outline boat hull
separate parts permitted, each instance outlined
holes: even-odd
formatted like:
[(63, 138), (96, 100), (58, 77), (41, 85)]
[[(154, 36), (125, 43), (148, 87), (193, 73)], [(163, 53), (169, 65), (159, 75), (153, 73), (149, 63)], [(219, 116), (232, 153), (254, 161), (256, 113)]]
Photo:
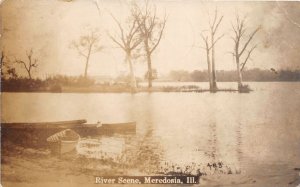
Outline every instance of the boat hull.
[(82, 137), (89, 137), (87, 136), (93, 137), (101, 135), (111, 135), (116, 133), (119, 134), (136, 134), (136, 122), (118, 123), (106, 123), (101, 125), (97, 124), (87, 124), (83, 123), (87, 120), (74, 120), (72, 121), (55, 122), (33, 123), (1, 123), (1, 129), (2, 141), (6, 141), (8, 140), (14, 143), (27, 147), (43, 147), (47, 145), (46, 139), (50, 136), (56, 133), (66, 129), (72, 129)]

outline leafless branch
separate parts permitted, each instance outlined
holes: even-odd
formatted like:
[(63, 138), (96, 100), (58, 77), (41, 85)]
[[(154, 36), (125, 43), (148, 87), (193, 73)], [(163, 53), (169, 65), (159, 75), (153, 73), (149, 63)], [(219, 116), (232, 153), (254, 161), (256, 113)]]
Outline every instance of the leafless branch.
[(253, 39), (254, 35), (258, 32), (260, 28), (259, 27), (253, 31), (249, 37), (247, 41), (241, 51), (238, 55), (241, 56), (249, 44), (252, 39)]
[(214, 47), (217, 42), (223, 37), (224, 37), (224, 34), (222, 34), (222, 35), (218, 37), (210, 47), (210, 48)]
[(78, 53), (82, 56), (86, 57), (88, 56), (84, 53), (85, 52), (83, 51), (87, 49), (81, 49), (79, 46), (79, 44), (78, 44), (74, 41), (72, 41), (71, 46), (72, 48), (76, 49)]
[(166, 17), (165, 17), (162, 23), (162, 27), (159, 33), (159, 37), (155, 45), (153, 46), (151, 52), (150, 50), (151, 53), (156, 49), (160, 42), (165, 28), (166, 22)]
[(126, 44), (125, 40), (124, 31), (120, 22), (116, 19), (112, 13), (110, 13), (111, 16), (117, 24), (120, 30), (121, 36), (120, 34), (122, 42), (124, 44)]
[(223, 16), (221, 16), (218, 22), (213, 31), (213, 34), (215, 34), (223, 18)]
[(100, 17), (101, 13), (100, 8), (98, 0), (94, 0), (94, 2), (98, 11)]
[(243, 63), (242, 64), (241, 70), (242, 72), (247, 62), (251, 55), (251, 54), (256, 47), (257, 49), (257, 45), (254, 46), (249, 50), (247, 55)]
[(209, 23), (212, 31), (213, 30), (214, 30), (215, 25), (217, 18), (218, 12), (216, 7), (213, 21), (212, 25), (209, 20)]
[(231, 25), (234, 32), (237, 37), (238, 35), (237, 27), (236, 29), (232, 22), (231, 21)]
[(115, 37), (114, 37), (109, 33), (107, 33), (112, 41), (118, 45), (118, 46), (124, 50), (126, 50), (124, 44), (122, 44), (115, 39)]
[(28, 62), (26, 62), (22, 60), (20, 60), (15, 57), (14, 56), (15, 60), (15, 63), (23, 65), (23, 66), (27, 72), (28, 74), (28, 76), (31, 80), (32, 78), (31, 74), (32, 68), (37, 68), (38, 66), (38, 61), (35, 57), (35, 59), (33, 59), (33, 51), (32, 49), (28, 51), (26, 51), (27, 59), (28, 57)]
[[(132, 50), (136, 48), (142, 41), (141, 39), (137, 37), (139, 29), (138, 27), (137, 20), (138, 19), (132, 18), (132, 22), (131, 20), (129, 31), (128, 29), (126, 33), (126, 31), (120, 22), (111, 14), (112, 17), (117, 24), (119, 28), (121, 34), (120, 37), (121, 42), (116, 39), (116, 38), (109, 34), (109, 35), (113, 42), (114, 42), (119, 46), (126, 52), (130, 54), (131, 54)], [(130, 20), (131, 18), (129, 17), (128, 19)]]
[(205, 37), (202, 33), (200, 35), (202, 39), (205, 43), (205, 47), (206, 46), (205, 48), (208, 52), (211, 48), (210, 46), (209, 48), (208, 40), (208, 36)]

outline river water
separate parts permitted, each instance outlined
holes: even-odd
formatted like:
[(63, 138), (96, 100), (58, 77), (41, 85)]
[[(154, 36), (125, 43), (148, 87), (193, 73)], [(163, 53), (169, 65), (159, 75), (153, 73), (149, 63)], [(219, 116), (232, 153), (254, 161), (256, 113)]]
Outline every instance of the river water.
[[(234, 173), (245, 173), (257, 172), (258, 167), (260, 172), (271, 174), (283, 174), (286, 169), (292, 168), (300, 165), (300, 83), (249, 83), (254, 91), (248, 94), (231, 93), (227, 92), (211, 93), (143, 93), (134, 94), (94, 93), (2, 93), (2, 103), (1, 122), (30, 122), (87, 119), (89, 123), (104, 122), (116, 122), (137, 121), (137, 131), (136, 135), (112, 137), (114, 143), (120, 141), (125, 147), (122, 154), (127, 154), (126, 162), (131, 162), (135, 165), (139, 165), (143, 172), (149, 173), (162, 169), (174, 170), (186, 168), (186, 166), (202, 168), (206, 167), (206, 173), (210, 172), (207, 168), (208, 163), (217, 163), (222, 162), (226, 168)], [(232, 83), (219, 83), (220, 88), (235, 88), (236, 84)], [(204, 88), (207, 83), (181, 83), (181, 85), (197, 85)], [(274, 169), (274, 165), (279, 166), (280, 170)]]

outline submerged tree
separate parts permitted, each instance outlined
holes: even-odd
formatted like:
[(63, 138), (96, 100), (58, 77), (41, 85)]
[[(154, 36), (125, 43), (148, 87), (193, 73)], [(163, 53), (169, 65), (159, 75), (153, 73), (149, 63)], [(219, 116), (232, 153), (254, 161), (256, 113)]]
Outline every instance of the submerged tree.
[[(32, 79), (32, 71), (33, 69), (38, 67), (38, 60), (37, 58), (33, 58), (33, 49), (30, 49), (32, 50), (26, 52), (26, 55), (28, 59), (28, 61), (18, 60), (20, 59), (15, 58), (15, 63), (21, 64), (25, 69), (28, 75), (28, 78), (31, 79)], [(12, 71), (16, 71), (13, 69), (12, 69)], [(12, 72), (14, 73), (16, 72)]]
[(114, 20), (118, 26), (120, 34), (119, 33), (119, 38), (115, 37), (110, 34), (109, 35), (112, 41), (118, 45), (125, 53), (126, 57), (125, 56), (125, 60), (129, 67), (130, 75), (130, 82), (131, 88), (133, 92), (136, 91), (137, 86), (136, 82), (132, 60), (133, 56), (133, 50), (137, 48), (137, 47), (142, 41), (142, 40), (139, 35), (139, 30), (138, 26), (137, 21), (134, 17), (128, 17), (126, 25), (129, 27), (127, 27), (123, 26), (113, 15), (111, 15)]
[[(255, 45), (248, 50), (249, 45), (252, 40), (257, 32), (259, 31), (260, 27), (258, 27), (247, 36), (246, 34), (247, 28), (245, 25), (246, 18), (240, 19), (238, 15), (236, 17), (236, 23), (232, 25), (232, 30), (234, 31), (234, 35), (232, 38), (234, 42), (234, 48), (233, 53), (232, 53), (235, 59), (237, 71), (238, 85), (238, 89), (241, 93), (242, 92), (249, 90), (248, 86), (244, 86), (242, 83), (242, 72), (247, 62), (250, 58), (251, 54), (257, 46), (258, 45)], [(242, 61), (242, 58), (243, 54), (246, 54), (244, 58)]]
[[(222, 35), (216, 39), (214, 39), (214, 41), (211, 45), (208, 40), (208, 36), (204, 36), (203, 33), (200, 35), (203, 40), (205, 44), (205, 47), (200, 47), (206, 50), (206, 56), (208, 68), (208, 74), (209, 84), (209, 88), (211, 92), (215, 92), (217, 89), (216, 83), (216, 79), (214, 78), (215, 79), (211, 78), (213, 77), (211, 61), (210, 56), (211, 58), (210, 52), (213, 48), (217, 41), (223, 37), (223, 35)], [(213, 79), (215, 82), (215, 84), (214, 85)]]
[(75, 49), (79, 54), (79, 55), (84, 57), (85, 59), (85, 65), (84, 74), (84, 78), (87, 78), (88, 74), (88, 69), (90, 58), (90, 56), (94, 53), (101, 51), (103, 48), (103, 47), (99, 45), (100, 39), (100, 35), (97, 30), (92, 30), (91, 32), (87, 34), (80, 37), (78, 41), (72, 41), (71, 46), (71, 48)]
[(215, 36), (218, 28), (223, 18), (223, 16), (222, 16), (218, 18), (218, 12), (216, 8), (215, 11), (213, 21), (209, 20), (210, 33), (211, 39), (211, 54), (212, 72), (212, 90), (215, 91), (217, 90), (216, 76), (215, 61), (215, 45), (220, 38), (224, 36), (222, 35), (216, 39)]
[(202, 32), (201, 35), (200, 35), (205, 45), (206, 46), (200, 48), (203, 48), (206, 52), (206, 58), (208, 67), (208, 71), (209, 87), (210, 91), (213, 92), (217, 91), (216, 75), (215, 62), (215, 46), (218, 41), (225, 35), (223, 34), (216, 38), (216, 33), (223, 18), (223, 16), (219, 17), (218, 16), (218, 12), (216, 8), (215, 10), (214, 17), (212, 21), (211, 20), (209, 17), (209, 27), (208, 32), (205, 36)]
[(148, 79), (148, 87), (151, 88), (152, 86), (153, 75), (152, 60), (152, 55), (155, 50), (159, 44), (161, 40), (165, 28), (166, 22), (166, 14), (162, 19), (158, 18), (158, 16), (156, 10), (156, 6), (154, 5), (150, 6), (147, 1), (144, 8), (140, 7), (136, 4), (135, 3), (135, 7), (132, 11), (133, 14), (138, 25), (141, 39), (142, 38), (146, 55), (147, 61), (147, 65), (148, 73), (147, 71)]
[(211, 92), (213, 88), (213, 85), (211, 75), (211, 69), (210, 54), (211, 46), (209, 44), (208, 40), (208, 36), (204, 36), (202, 33), (201, 36), (205, 44), (205, 45), (206, 46), (201, 48), (205, 49), (206, 53), (206, 57), (208, 68), (208, 72), (209, 88)]

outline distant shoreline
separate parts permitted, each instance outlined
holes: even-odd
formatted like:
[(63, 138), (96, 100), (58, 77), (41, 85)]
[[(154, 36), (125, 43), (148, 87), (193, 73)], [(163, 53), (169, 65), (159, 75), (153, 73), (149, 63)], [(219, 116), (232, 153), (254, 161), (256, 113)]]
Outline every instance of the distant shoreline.
[[(170, 87), (163, 88), (157, 87), (153, 87), (152, 89), (144, 88), (139, 88), (134, 91), (129, 90), (131, 89), (125, 90), (113, 90), (115, 89), (108, 90), (110, 89), (102, 90), (98, 90), (86, 88), (78, 88), (63, 90), (59, 92), (52, 91), (48, 90), (27, 90), (9, 91), (1, 91), (1, 93), (159, 93), (163, 92), (170, 93), (179, 93), (194, 92), (198, 93), (205, 92), (210, 92), (210, 90), (208, 89), (199, 89), (183, 90), (179, 88), (181, 87), (174, 87), (170, 88)], [(239, 90), (235, 89), (227, 88), (229, 89), (218, 89), (217, 92), (236, 92)]]
[[(132, 90), (129, 86), (111, 85), (99, 84), (87, 86), (60, 86), (59, 90), (54, 90), (48, 87), (35, 88), (21, 87), (15, 88), (11, 88), (1, 89), (1, 93), (148, 93), (165, 92), (169, 93), (171, 92), (176, 93), (193, 92), (197, 93), (208, 92), (238, 92), (238, 88), (219, 88), (218, 90), (212, 91), (207, 88), (200, 87), (197, 83), (209, 83), (205, 82), (184, 82), (164, 81), (162, 82), (156, 81), (153, 83), (172, 83), (177, 84), (186, 83), (186, 85), (156, 85), (149, 89), (146, 85), (146, 82), (143, 82), (144, 86), (139, 86), (136, 90)], [(251, 89), (251, 83), (299, 83), (300, 81), (270, 81), (266, 82), (260, 81), (248, 81), (244, 83), (249, 83)], [(236, 83), (234, 82), (224, 82), (220, 81), (219, 83)]]

